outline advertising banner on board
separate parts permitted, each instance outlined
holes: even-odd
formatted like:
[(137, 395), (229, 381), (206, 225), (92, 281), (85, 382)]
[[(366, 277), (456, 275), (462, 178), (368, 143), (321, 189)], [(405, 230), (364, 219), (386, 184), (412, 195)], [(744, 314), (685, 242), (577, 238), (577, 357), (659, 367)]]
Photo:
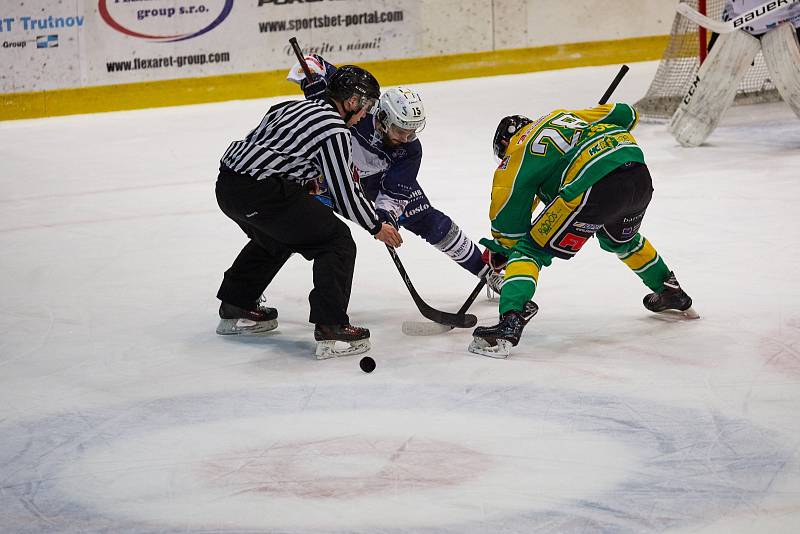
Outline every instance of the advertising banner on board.
[(333, 63), (367, 61), (420, 55), (421, 3), (413, 0), (63, 0), (57, 3), (45, 0), (25, 0), (0, 9), (0, 58), (4, 67), (0, 76), (0, 93), (23, 92), (65, 88), (287, 69), (295, 60), (287, 41), (296, 36), (306, 52), (319, 53)]

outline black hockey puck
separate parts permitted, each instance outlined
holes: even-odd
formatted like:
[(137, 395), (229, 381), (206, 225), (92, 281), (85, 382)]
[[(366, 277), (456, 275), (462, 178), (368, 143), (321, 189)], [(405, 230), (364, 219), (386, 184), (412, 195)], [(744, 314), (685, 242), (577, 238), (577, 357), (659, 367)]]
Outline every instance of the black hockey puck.
[(360, 360), (359, 365), (362, 371), (366, 373), (371, 373), (376, 368), (376, 364), (373, 358), (369, 357), (370, 356), (365, 356)]

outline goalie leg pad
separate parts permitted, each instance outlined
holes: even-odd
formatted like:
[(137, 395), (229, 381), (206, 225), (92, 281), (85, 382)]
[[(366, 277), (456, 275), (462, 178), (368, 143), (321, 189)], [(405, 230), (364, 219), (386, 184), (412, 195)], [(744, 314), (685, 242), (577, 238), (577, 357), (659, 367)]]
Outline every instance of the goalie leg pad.
[(800, 45), (796, 31), (792, 23), (784, 23), (768, 32), (762, 37), (761, 42), (763, 56), (771, 78), (781, 96), (799, 118), (800, 116)]
[(760, 49), (760, 43), (758, 39), (743, 31), (734, 31), (720, 36), (696, 76), (686, 95), (673, 116), (668, 129), (681, 145), (689, 147), (699, 146), (708, 137), (718, 124), (727, 108), (732, 104), (739, 84)]

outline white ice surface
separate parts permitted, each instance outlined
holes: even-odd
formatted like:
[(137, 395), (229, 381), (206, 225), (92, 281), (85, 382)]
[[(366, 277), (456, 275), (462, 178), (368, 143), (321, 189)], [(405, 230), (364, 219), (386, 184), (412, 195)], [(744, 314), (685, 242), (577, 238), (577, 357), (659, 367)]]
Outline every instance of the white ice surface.
[[(275, 98), (197, 106), (0, 123), (0, 531), (17, 533), (316, 532), (446, 533), (593, 532), (800, 532), (800, 296), (797, 210), (800, 197), (800, 122), (784, 104), (733, 109), (703, 148), (683, 149), (658, 125), (642, 124), (634, 131), (645, 151), (657, 189), (642, 229), (692, 296), (701, 321), (670, 322), (648, 313), (640, 303), (647, 290), (623, 264), (591, 242), (572, 262), (559, 261), (542, 272), (536, 298), (541, 310), (508, 361), (469, 355), (470, 330), (423, 338), (405, 337), (400, 324), (419, 317), (385, 250), (362, 230), (352, 227), (359, 251), (350, 311), (352, 322), (370, 327), (377, 371), (364, 375), (356, 358), (315, 361), (307, 298), (311, 285), (310, 264), (294, 256), (268, 290), (269, 304), (280, 310), (280, 328), (257, 341), (216, 336), (216, 288), (246, 238), (216, 207), (213, 191), (218, 159), (230, 141), (248, 133)], [(475, 239), (488, 234), (488, 196), (493, 166), (489, 141), (500, 116), (592, 105), (617, 69), (598, 67), (420, 85), (429, 115), (420, 180), (428, 196)], [(440, 253), (407, 232), (400, 254), (423, 298), (439, 308), (456, 310), (475, 281)], [(634, 101), (645, 92), (656, 63), (636, 63), (616, 93), (617, 100)], [(496, 321), (496, 307), (481, 298), (472, 308), (483, 325)]]

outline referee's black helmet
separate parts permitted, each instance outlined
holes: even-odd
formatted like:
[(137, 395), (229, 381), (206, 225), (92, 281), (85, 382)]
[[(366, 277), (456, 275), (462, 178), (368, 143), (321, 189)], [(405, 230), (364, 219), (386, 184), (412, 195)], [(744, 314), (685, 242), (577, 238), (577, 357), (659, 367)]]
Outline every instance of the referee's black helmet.
[(327, 95), (337, 101), (344, 101), (354, 95), (357, 95), (371, 99), (377, 100), (380, 96), (380, 85), (376, 78), (366, 70), (360, 67), (353, 65), (345, 65), (338, 68), (331, 76), (327, 85)]

